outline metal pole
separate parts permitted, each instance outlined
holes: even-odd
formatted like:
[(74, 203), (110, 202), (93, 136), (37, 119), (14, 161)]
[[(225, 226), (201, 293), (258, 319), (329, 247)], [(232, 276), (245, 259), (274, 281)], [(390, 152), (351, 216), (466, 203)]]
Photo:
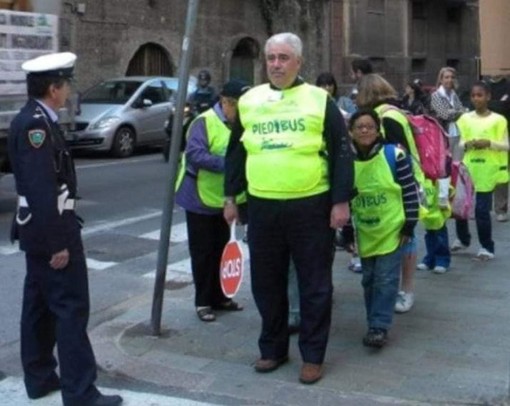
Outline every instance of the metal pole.
[(161, 324), (162, 312), (169, 248), (170, 235), (174, 202), (175, 189), (182, 136), (182, 128), (184, 108), (185, 106), (189, 75), (197, 16), (198, 12), (199, 0), (189, 0), (186, 20), (185, 33), (183, 38), (180, 62), (179, 67), (179, 79), (177, 96), (172, 131), (172, 136), (169, 157), (169, 177), (166, 183), (166, 192), (162, 216), (162, 220), (156, 273), (151, 316), (152, 335), (159, 336), (161, 332)]

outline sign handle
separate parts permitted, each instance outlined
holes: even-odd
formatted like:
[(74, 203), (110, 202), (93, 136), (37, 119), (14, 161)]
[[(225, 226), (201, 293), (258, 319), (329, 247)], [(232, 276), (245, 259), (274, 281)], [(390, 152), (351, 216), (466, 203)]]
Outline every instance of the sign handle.
[(229, 242), (232, 242), (236, 240), (235, 232), (236, 224), (236, 220), (234, 219), (231, 224), (230, 227), (230, 237)]

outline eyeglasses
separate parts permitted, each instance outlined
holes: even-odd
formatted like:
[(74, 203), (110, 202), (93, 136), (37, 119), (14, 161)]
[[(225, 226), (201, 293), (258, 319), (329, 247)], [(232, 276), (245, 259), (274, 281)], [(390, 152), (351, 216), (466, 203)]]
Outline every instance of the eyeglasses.
[(354, 129), (358, 131), (362, 131), (364, 129), (371, 131), (376, 130), (377, 127), (374, 125), (356, 125), (355, 124)]

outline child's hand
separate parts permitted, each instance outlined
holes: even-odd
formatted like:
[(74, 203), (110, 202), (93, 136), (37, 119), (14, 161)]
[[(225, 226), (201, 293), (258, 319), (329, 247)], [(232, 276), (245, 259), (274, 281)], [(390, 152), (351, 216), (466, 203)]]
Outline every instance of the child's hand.
[(466, 150), (471, 149), (475, 148), (474, 147), (474, 142), (476, 141), (472, 140), (470, 141), (468, 141), (464, 143), (465, 148)]
[(486, 139), (478, 139), (472, 141), (475, 149), (481, 149), (490, 148), (490, 141)]

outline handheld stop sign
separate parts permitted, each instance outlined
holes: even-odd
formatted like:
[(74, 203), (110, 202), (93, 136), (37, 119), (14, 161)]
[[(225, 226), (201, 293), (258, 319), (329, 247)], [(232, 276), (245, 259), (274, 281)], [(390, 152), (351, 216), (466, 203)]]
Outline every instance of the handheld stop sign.
[(236, 223), (235, 221), (231, 223), (230, 234), (230, 239), (224, 248), (220, 264), (220, 281), (222, 290), (226, 297), (231, 298), (235, 296), (239, 289), (242, 281), (244, 268), (244, 255), (240, 243), (235, 238), (235, 229)]

